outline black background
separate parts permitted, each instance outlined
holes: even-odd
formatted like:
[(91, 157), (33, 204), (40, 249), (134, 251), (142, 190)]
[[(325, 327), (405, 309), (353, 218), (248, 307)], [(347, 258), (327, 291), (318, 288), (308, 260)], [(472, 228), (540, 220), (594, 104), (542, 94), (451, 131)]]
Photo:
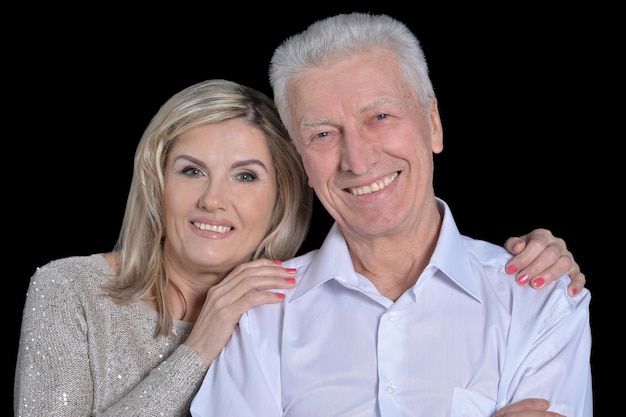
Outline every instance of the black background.
[[(614, 86), (609, 80), (610, 58), (621, 51), (613, 45), (611, 11), (601, 7), (547, 11), (540, 7), (501, 9), (445, 5), (369, 6), (344, 2), (340, 5), (300, 4), (285, 8), (237, 4), (201, 7), (182, 5), (160, 10), (89, 9), (35, 8), (4, 18), (16, 28), (5, 36), (5, 109), (9, 108), (4, 124), (5, 215), (10, 237), (5, 243), (9, 307), (10, 357), (5, 388), (12, 385), (23, 303), (29, 279), (36, 267), (58, 257), (109, 251), (117, 238), (130, 182), (134, 150), (149, 120), (171, 95), (189, 85), (210, 78), (227, 78), (255, 87), (271, 96), (266, 72), (273, 49), (287, 36), (303, 29), (315, 19), (340, 12), (361, 11), (389, 14), (407, 23), (421, 41), (427, 57), (444, 125), (444, 152), (436, 157), (435, 184), (436, 193), (448, 202), (463, 234), (503, 244), (505, 238), (543, 227), (564, 238), (585, 273), (592, 296), (593, 366), (596, 416), (612, 404), (607, 384), (600, 378), (618, 355), (609, 351), (608, 334), (616, 312), (610, 315), (609, 264), (620, 277), (620, 258), (611, 252), (622, 228), (610, 215), (621, 187), (617, 187), (617, 166), (611, 159), (621, 138), (608, 128)], [(320, 206), (315, 209), (313, 227), (302, 250), (318, 247), (330, 223)]]

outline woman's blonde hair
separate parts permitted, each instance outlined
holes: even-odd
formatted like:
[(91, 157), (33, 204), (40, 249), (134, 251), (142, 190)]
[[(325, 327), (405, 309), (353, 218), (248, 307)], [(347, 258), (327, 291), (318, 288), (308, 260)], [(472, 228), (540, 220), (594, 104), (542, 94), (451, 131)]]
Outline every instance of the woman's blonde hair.
[(167, 281), (162, 250), (162, 239), (165, 232), (163, 214), (164, 171), (168, 155), (178, 136), (183, 132), (198, 125), (218, 123), (233, 119), (242, 119), (265, 134), (276, 172), (277, 188), (277, 200), (270, 228), (255, 253), (249, 255), (251, 260), (261, 257), (283, 260), (294, 256), (306, 237), (312, 214), (312, 191), (308, 186), (305, 172), (298, 154), (281, 122), (272, 100), (264, 94), (252, 88), (227, 80), (216, 79), (197, 83), (175, 94), (160, 108), (143, 133), (135, 154), (133, 175), (120, 234), (114, 250), (120, 253), (120, 266), (118, 278), (104, 287), (106, 295), (121, 304), (131, 303), (151, 294), (155, 296), (159, 318), (155, 335), (167, 335), (171, 331), (173, 323), (164, 298)]

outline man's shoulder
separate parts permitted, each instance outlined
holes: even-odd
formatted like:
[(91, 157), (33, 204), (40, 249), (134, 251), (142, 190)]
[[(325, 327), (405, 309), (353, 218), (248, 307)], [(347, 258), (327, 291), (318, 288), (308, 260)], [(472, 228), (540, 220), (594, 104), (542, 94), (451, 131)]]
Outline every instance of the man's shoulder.
[(283, 262), (283, 267), (298, 268), (302, 268), (308, 266), (313, 260), (319, 249), (315, 249), (310, 251), (290, 259)]
[(500, 264), (504, 265), (512, 256), (504, 247), (487, 241), (469, 237), (467, 236), (463, 236), (463, 243), (469, 254), (475, 258), (480, 262), (484, 264), (491, 264), (496, 265)]

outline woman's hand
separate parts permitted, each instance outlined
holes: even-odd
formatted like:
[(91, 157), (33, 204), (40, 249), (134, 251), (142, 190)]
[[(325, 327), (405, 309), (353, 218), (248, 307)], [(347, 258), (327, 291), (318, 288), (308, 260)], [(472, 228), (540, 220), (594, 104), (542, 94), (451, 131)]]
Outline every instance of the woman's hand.
[(564, 240), (556, 237), (548, 230), (540, 228), (520, 237), (511, 237), (506, 240), (504, 247), (515, 256), (507, 263), (506, 269), (507, 273), (516, 275), (516, 281), (521, 285), (526, 285), (530, 283), (533, 288), (540, 288), (557, 279), (564, 274), (569, 275), (572, 281), (568, 286), (568, 294), (572, 296), (580, 292), (586, 283), (585, 275), (581, 271), (579, 266), (575, 261), (572, 254), (568, 249)]
[(266, 291), (292, 288), (295, 284), (296, 270), (292, 268), (283, 268), (280, 261), (273, 261), (266, 259), (258, 259), (238, 266), (219, 283), (209, 289), (201, 311), (185, 344), (197, 351), (207, 366), (217, 357), (232, 335), (235, 327), (243, 314), (251, 308), (265, 304), (274, 304), (282, 302), (284, 295), (278, 291)]

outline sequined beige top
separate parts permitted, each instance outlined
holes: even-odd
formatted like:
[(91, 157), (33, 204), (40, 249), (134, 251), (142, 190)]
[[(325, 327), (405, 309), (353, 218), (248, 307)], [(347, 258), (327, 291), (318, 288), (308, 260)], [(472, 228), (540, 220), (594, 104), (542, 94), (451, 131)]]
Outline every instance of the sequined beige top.
[(153, 338), (157, 313), (142, 302), (121, 306), (102, 296), (100, 284), (115, 274), (101, 254), (89, 256), (70, 257), (53, 261), (37, 269), (31, 280), (28, 290), (23, 315), (14, 389), (14, 416), (70, 417), (75, 416), (186, 416), (193, 396), (199, 387), (207, 369), (196, 352), (182, 343), (190, 332), (192, 324), (175, 320), (175, 328), (169, 337)]

